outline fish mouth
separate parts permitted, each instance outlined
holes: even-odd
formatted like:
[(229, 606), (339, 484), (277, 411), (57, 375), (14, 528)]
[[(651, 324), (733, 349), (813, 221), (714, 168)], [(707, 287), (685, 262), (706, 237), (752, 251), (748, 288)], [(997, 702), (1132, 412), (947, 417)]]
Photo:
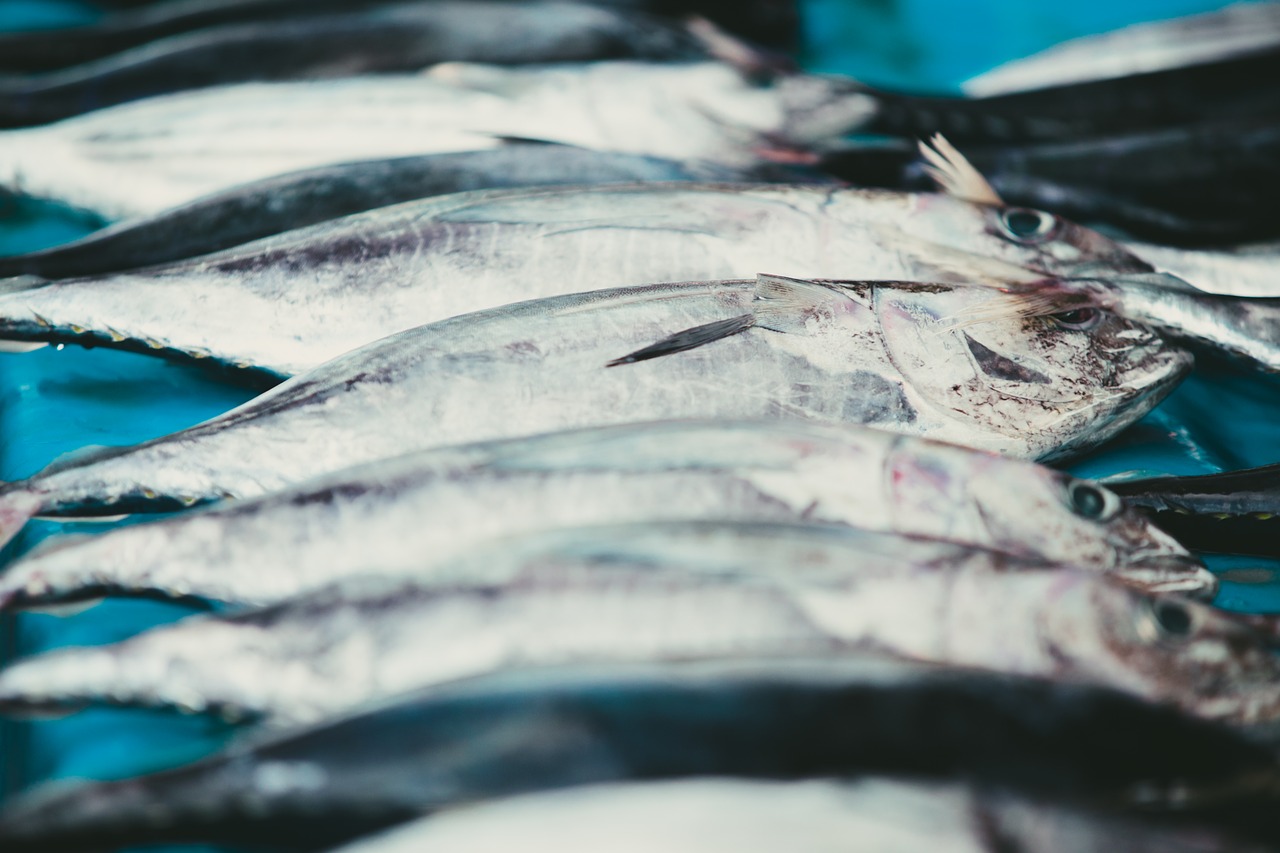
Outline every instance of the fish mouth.
[(1218, 578), (1204, 566), (1200, 560), (1189, 554), (1166, 553), (1141, 555), (1115, 569), (1117, 579), (1150, 593), (1166, 594), (1173, 593), (1204, 602), (1210, 602), (1216, 597), (1219, 587)]

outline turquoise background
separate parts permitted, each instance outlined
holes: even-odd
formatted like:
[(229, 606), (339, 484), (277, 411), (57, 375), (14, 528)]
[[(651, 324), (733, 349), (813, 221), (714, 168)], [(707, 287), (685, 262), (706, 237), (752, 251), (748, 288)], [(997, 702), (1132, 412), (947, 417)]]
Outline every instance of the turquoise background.
[[(847, 73), (880, 85), (926, 91), (953, 91), (960, 80), (1063, 39), (1134, 22), (1213, 9), (1225, 4), (1200, 0), (1093, 0), (1063, 4), (962, 0), (807, 0), (805, 64), (812, 69)], [(91, 444), (129, 444), (193, 424), (250, 398), (247, 392), (206, 378), (197, 371), (138, 355), (68, 347), (0, 357), (0, 480), (32, 474), (60, 454)], [(1134, 470), (1195, 473), (1277, 462), (1275, 425), (1280, 419), (1280, 379), (1245, 374), (1225, 364), (1201, 363), (1193, 377), (1143, 422), (1107, 447), (1072, 466), (1072, 470), (1093, 477)], [(0, 762), (8, 790), (49, 778), (122, 776), (183, 761), (216, 747), (227, 734), (217, 723), (147, 712), (91, 711), (61, 720), (29, 724), (0, 723)], [(188, 613), (181, 607), (143, 602), (110, 602), (73, 617), (23, 616), (0, 631), (3, 652), (27, 654), (63, 645), (109, 642)], [(68, 209), (0, 197), (0, 253), (26, 252), (85, 234), (99, 223)], [(92, 8), (74, 3), (0, 0), (0, 29), (63, 25), (93, 18)], [(1252, 584), (1226, 582), (1218, 603), (1237, 609), (1280, 610), (1280, 584), (1265, 570), (1251, 573)], [(35, 522), (4, 553), (10, 557), (54, 533), (102, 530), (104, 524)], [(1258, 568), (1258, 561), (1221, 558), (1214, 563), (1230, 580), (1232, 568)]]

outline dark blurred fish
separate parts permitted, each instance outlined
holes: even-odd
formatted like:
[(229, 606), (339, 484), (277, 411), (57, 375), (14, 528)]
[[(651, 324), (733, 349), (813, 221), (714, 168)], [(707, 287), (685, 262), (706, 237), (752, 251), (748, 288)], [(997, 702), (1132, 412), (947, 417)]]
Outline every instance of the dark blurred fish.
[(204, 424), (129, 448), (117, 448), (55, 465), (27, 481), (6, 485), (0, 493), (0, 533), (6, 541), (33, 515), (56, 513), (60, 506), (87, 515), (174, 507), (263, 491), (356, 464), (432, 447), (580, 427), (674, 418), (756, 418), (863, 424), (1026, 458), (1061, 458), (1097, 446), (1154, 407), (1188, 371), (1191, 357), (1144, 329), (1103, 313), (1054, 319), (1060, 308), (1054, 301), (981, 284), (817, 282), (762, 275), (757, 281), (694, 282), (616, 289), (520, 303), (411, 329), (348, 353)]
[(517, 796), (446, 812), (353, 843), (334, 853), (464, 853), (518, 849), (526, 853), (764, 853), (790, 850), (811, 853), (1012, 853), (1261, 853), (1266, 847), (1231, 840), (1229, 831), (1126, 818), (966, 785), (897, 781), (883, 779), (776, 781), (712, 778), (662, 782), (613, 783)]
[(355, 162), (302, 171), (243, 185), (154, 215), (124, 221), (77, 241), (25, 255), (0, 257), (0, 277), (34, 275), (49, 279), (125, 270), (190, 258), (350, 214), (420, 198), (474, 190), (544, 185), (690, 181), (707, 182), (744, 182), (760, 179), (823, 182), (822, 174), (783, 166), (740, 169), (706, 163), (680, 162), (559, 145), (515, 143), (487, 150)]
[(1152, 513), (1154, 521), (1189, 547), (1205, 551), (1273, 557), (1280, 557), (1280, 464), (1263, 467), (1196, 476), (1150, 478), (1114, 481), (1108, 484), (1131, 505), (1143, 508)]
[(614, 59), (679, 60), (705, 59), (709, 55), (702, 42), (682, 26), (641, 14), (563, 0), (438, 0), (424, 2), (384, 5), (340, 15), (318, 15), (205, 29), (156, 41), (82, 65), (43, 74), (0, 77), (0, 128), (42, 124), (125, 102), (171, 92), (250, 81), (299, 80), (376, 73), (416, 71), (446, 60), (507, 64), (569, 62)]
[[(1204, 717), (1241, 725), (1280, 724), (1280, 666), (1266, 636), (1207, 605), (1134, 591), (1120, 582), (1124, 575), (1023, 562), (995, 552), (903, 536), (804, 526), (658, 524), (645, 542), (642, 528), (568, 531), (498, 543), (441, 566), (398, 577), (359, 575), (257, 612), (195, 617), (110, 645), (61, 649), (21, 661), (0, 672), (0, 710), (20, 713), (101, 703), (165, 707), (287, 724), (314, 721), (371, 700), (512, 666), (636, 660), (689, 660), (777, 653), (824, 655), (871, 652), (948, 665), (1109, 686)], [(600, 541), (620, 533), (617, 545)]]
[(1219, 10), (1165, 20), (1138, 23), (1115, 30), (1065, 41), (1032, 56), (1008, 62), (962, 83), (963, 92), (972, 97), (986, 97), (1097, 80), (1122, 78), (1153, 71), (1192, 67), (1280, 48), (1280, 2), (1236, 2)]
[[(290, 27), (317, 15), (341, 13), (367, 13), (393, 3), (386, 0), (195, 0), (172, 0), (109, 15), (92, 25), (68, 29), (0, 35), (0, 71), (30, 72), (69, 67), (144, 45), (166, 37), (226, 25), (268, 22), (275, 26)], [(705, 15), (730, 30), (762, 44), (784, 47), (793, 46), (799, 24), (795, 3), (788, 0), (696, 0), (591, 0), (591, 5), (626, 13), (641, 12), (682, 18), (691, 14)], [(426, 0), (413, 5), (429, 9), (437, 0)], [(517, 39), (506, 42), (513, 51), (522, 48)]]
[[(165, 842), (247, 843), (272, 849), (320, 849), (431, 812), (483, 799), (594, 783), (717, 775), (777, 779), (904, 772), (920, 778), (954, 778), (1149, 810), (1189, 811), (1230, 798), (1259, 797), (1273, 788), (1277, 769), (1275, 755), (1229, 730), (1110, 690), (901, 663), (774, 658), (703, 664), (611, 665), (605, 669), (526, 670), (457, 683), (295, 733), (237, 745), (207, 760), (150, 776), (52, 790), (12, 802), (0, 814), (0, 844), (7, 853), (70, 853)], [(1250, 814), (1260, 825), (1236, 824), (1276, 837), (1275, 806), (1265, 802)]]

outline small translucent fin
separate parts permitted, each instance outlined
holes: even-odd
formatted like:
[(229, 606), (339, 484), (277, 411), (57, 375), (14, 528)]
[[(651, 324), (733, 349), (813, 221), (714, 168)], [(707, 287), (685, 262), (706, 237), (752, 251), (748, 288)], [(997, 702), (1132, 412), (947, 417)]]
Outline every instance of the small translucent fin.
[(919, 151), (927, 163), (923, 169), (938, 185), (941, 190), (952, 197), (973, 203), (1003, 206), (1004, 202), (981, 173), (953, 146), (940, 134), (935, 134), (929, 143), (919, 142)]
[(844, 310), (855, 301), (836, 284), (769, 274), (759, 274), (757, 278), (754, 307), (755, 325), (774, 331), (785, 332), (795, 332), (804, 330), (807, 321), (820, 313)]

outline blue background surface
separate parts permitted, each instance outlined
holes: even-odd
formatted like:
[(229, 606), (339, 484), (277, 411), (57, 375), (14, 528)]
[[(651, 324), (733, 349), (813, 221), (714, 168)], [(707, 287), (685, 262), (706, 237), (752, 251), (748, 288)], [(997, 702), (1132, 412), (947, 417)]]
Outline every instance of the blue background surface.
[[(961, 79), (1068, 38), (1134, 22), (1197, 12), (1226, 5), (1208, 0), (1098, 0), (1061, 4), (967, 0), (808, 0), (805, 63), (812, 69), (848, 73), (872, 83), (919, 90), (951, 91)], [(252, 396), (242, 390), (207, 378), (197, 371), (138, 355), (72, 347), (0, 356), (0, 479), (16, 479), (33, 473), (58, 456), (90, 444), (126, 444), (173, 431), (222, 412)], [(1280, 379), (1248, 375), (1222, 364), (1201, 364), (1192, 378), (1155, 412), (1115, 442), (1072, 467), (1079, 474), (1102, 476), (1133, 470), (1196, 473), (1275, 462)], [(59, 777), (107, 778), (178, 763), (216, 747), (227, 734), (217, 723), (162, 714), (103, 710), (36, 724), (0, 723), (0, 759), (9, 787)], [(30, 653), (62, 645), (109, 642), (188, 613), (181, 607), (143, 602), (110, 602), (74, 617), (24, 616), (2, 636), (8, 653)], [(27, 251), (86, 234), (97, 222), (61, 207), (0, 198), (0, 254)], [(0, 0), (0, 29), (75, 23), (93, 17), (93, 9), (78, 4)], [(1280, 584), (1265, 572), (1253, 572), (1252, 584), (1226, 583), (1218, 603), (1238, 609), (1280, 610)], [(104, 524), (36, 522), (4, 552), (7, 557), (54, 533), (103, 530)], [(1220, 569), (1259, 566), (1258, 561), (1221, 558), (1214, 563)]]

